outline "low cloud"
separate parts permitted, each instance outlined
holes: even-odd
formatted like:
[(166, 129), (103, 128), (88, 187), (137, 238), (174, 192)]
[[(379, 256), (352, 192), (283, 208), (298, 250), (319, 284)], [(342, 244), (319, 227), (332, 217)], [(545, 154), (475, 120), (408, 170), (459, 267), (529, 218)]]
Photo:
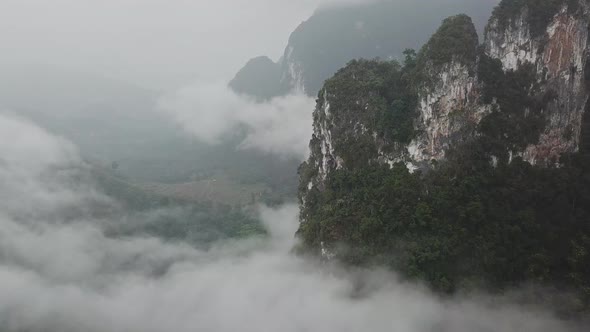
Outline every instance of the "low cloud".
[(108, 199), (95, 191), (84, 182), (71, 181), (80, 176), (85, 167), (75, 146), (66, 140), (55, 136), (15, 115), (0, 114), (0, 214), (7, 213), (20, 218), (25, 217), (47, 216), (55, 213), (61, 209), (73, 209), (86, 206), (91, 202), (104, 202)]
[(214, 144), (241, 134), (243, 129), (246, 134), (239, 147), (246, 149), (255, 149), (265, 152), (288, 157), (297, 157), (304, 159), (308, 153), (308, 145), (312, 132), (312, 115), (315, 105), (315, 100), (304, 95), (290, 95), (283, 97), (278, 97), (266, 102), (257, 102), (250, 98), (235, 93), (224, 83), (199, 83), (170, 94), (160, 99), (159, 108), (171, 116), (178, 125), (191, 135), (202, 141)]
[[(90, 186), (73, 185), (79, 177), (78, 173), (63, 173), (59, 176), (48, 176), (57, 169), (80, 168), (79, 160), (72, 145), (21, 119), (0, 115), (0, 157), (0, 196), (13, 198), (0, 204), (0, 330), (8, 332), (19, 331), (91, 332), (96, 331), (212, 331), (283, 331), (290, 332), (313, 331), (402, 331), (407, 332), (440, 331), (466, 332), (477, 331), (522, 332), (584, 331), (581, 327), (559, 320), (550, 312), (497, 301), (490, 301), (490, 297), (442, 299), (417, 285), (401, 282), (391, 273), (380, 271), (352, 272), (329, 267), (291, 254), (297, 222), (297, 206), (291, 205), (276, 209), (260, 208), (260, 216), (271, 233), (269, 238), (220, 243), (206, 251), (196, 249), (185, 243), (166, 242), (158, 238), (133, 235), (122, 237), (104, 235), (103, 221), (87, 213), (84, 207), (94, 204), (102, 195)], [(110, 226), (127, 220), (121, 218), (108, 221)], [(18, 182), (27, 183), (23, 188), (15, 188)]]

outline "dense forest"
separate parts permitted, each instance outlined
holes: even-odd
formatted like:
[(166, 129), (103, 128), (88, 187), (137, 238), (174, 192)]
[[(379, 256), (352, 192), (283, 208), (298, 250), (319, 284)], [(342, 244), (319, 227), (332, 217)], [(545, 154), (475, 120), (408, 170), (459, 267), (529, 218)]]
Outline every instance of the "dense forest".
[[(584, 117), (579, 151), (564, 154), (549, 165), (535, 165), (523, 159), (518, 152), (537, 142), (547, 123), (545, 108), (558, 97), (554, 90), (541, 87), (532, 64), (523, 64), (514, 70), (505, 70), (500, 60), (491, 58), (475, 43), (468, 17), (458, 16), (447, 20), (424, 48), (418, 52), (407, 50), (404, 65), (395, 61), (367, 60), (352, 61), (325, 84), (319, 95), (318, 110), (329, 108), (332, 123), (341, 124), (329, 129), (331, 144), (340, 161), (323, 179), (318, 172), (319, 157), (326, 153), (315, 135), (311, 142), (312, 156), (300, 168), (301, 225), (298, 234), (303, 241), (301, 250), (318, 253), (325, 252), (348, 264), (364, 266), (386, 265), (412, 279), (424, 280), (434, 289), (444, 293), (480, 288), (495, 292), (529, 284), (540, 285), (574, 293), (575, 301), (567, 308), (583, 311), (590, 309), (590, 152), (588, 148), (588, 115)], [(419, 95), (428, 83), (427, 64), (444, 64), (450, 61), (461, 61), (471, 68), (479, 81), (480, 103), (489, 110), (474, 128), (467, 126), (441, 160), (432, 160), (428, 167), (413, 171), (402, 162), (390, 165), (379, 160), (380, 149), (399, 150), (415, 137)], [(533, 34), (537, 24), (546, 27), (551, 16), (544, 12), (561, 6), (565, 1), (544, 1), (529, 15)], [(496, 9), (495, 16), (523, 7), (526, 1), (505, 1)], [(322, 123), (323, 112), (316, 111), (315, 124)], [(344, 131), (348, 123), (363, 123), (362, 131), (355, 125)], [(461, 116), (466, 110), (456, 109), (449, 116)]]

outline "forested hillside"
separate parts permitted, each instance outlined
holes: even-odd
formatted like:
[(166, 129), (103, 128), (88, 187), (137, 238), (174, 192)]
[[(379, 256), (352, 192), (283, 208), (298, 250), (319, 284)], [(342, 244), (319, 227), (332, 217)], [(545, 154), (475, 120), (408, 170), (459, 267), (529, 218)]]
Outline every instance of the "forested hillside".
[(361, 60), (351, 62), (325, 83), (319, 94), (314, 119), (314, 134), (310, 142), (311, 156), (300, 168), (301, 225), (298, 233), (303, 241), (302, 250), (356, 265), (368, 266), (384, 264), (402, 272), (404, 276), (426, 281), (442, 293), (482, 287), (496, 292), (532, 283), (575, 293), (574, 309), (587, 311), (590, 302), (590, 155), (588, 149), (587, 103), (588, 99), (587, 43), (590, 8), (586, 1), (534, 1), (504, 0), (495, 11), (487, 27), (483, 44), (478, 45), (476, 30), (468, 16), (461, 15), (448, 18), (419, 52), (407, 51), (405, 63)]

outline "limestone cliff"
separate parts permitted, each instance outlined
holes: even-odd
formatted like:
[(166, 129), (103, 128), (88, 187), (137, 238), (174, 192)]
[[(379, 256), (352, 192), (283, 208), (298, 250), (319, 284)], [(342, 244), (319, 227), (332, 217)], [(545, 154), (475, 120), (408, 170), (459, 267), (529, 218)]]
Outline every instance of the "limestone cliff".
[[(371, 161), (389, 163), (404, 162), (411, 169), (426, 169), (432, 161), (442, 160), (450, 148), (473, 136), (482, 135), (481, 121), (491, 114), (504, 114), (508, 123), (515, 126), (514, 131), (531, 131), (531, 137), (518, 142), (508, 142), (512, 134), (504, 133), (504, 151), (509, 160), (518, 155), (533, 164), (555, 165), (562, 154), (577, 151), (580, 141), (582, 119), (589, 94), (587, 85), (588, 33), (590, 14), (586, 1), (574, 2), (563, 1), (544, 25), (541, 32), (532, 33), (529, 8), (524, 4), (508, 13), (502, 12), (502, 6), (514, 1), (505, 1), (494, 13), (485, 32), (483, 44), (478, 46), (476, 30), (468, 17), (461, 15), (447, 19), (417, 56), (412, 81), (408, 83), (417, 102), (413, 122), (415, 132), (410, 142), (389, 140), (375, 128), (374, 123), (382, 121), (379, 115), (389, 105), (373, 104), (375, 95), (383, 95), (381, 86), (371, 91), (361, 79), (345, 69), (326, 84), (320, 95), (316, 112), (310, 162), (316, 162), (321, 181), (331, 169), (350, 166), (341, 158), (352, 140), (368, 142), (365, 151), (375, 150), (370, 155)], [(511, 76), (530, 75), (530, 80), (513, 87), (521, 94), (519, 107), (509, 101), (513, 97), (493, 90), (512, 83)], [(354, 91), (337, 91), (330, 86), (348, 74), (357, 83)], [(485, 66), (493, 66), (501, 62), (501, 71), (494, 72)], [(519, 123), (535, 123), (532, 129)], [(490, 127), (500, 127), (500, 122), (494, 122)], [(502, 157), (491, 154), (490, 159), (495, 160)], [(352, 102), (342, 105), (343, 98)], [(507, 109), (520, 107), (515, 111)]]
[[(313, 166), (315, 175), (308, 184), (309, 189), (316, 183), (320, 185), (330, 171), (341, 168), (353, 168), (372, 163), (386, 163), (392, 165), (399, 162), (405, 163), (409, 169), (427, 168), (431, 161), (444, 158), (446, 149), (454, 143), (463, 140), (489, 110), (489, 106), (479, 104), (479, 89), (476, 76), (478, 41), (476, 30), (470, 18), (464, 15), (458, 15), (447, 19), (414, 59), (408, 59), (405, 68), (387, 62), (354, 61), (327, 81), (319, 97), (314, 117), (314, 135), (311, 142), (311, 154), (308, 164)], [(356, 153), (352, 155), (348, 152), (354, 149)], [(387, 116), (391, 114), (396, 115), (393, 119)]]
[(554, 14), (535, 32), (531, 23), (531, 8), (524, 6), (508, 17), (499, 17), (500, 9), (492, 18), (486, 30), (485, 41), (485, 52), (489, 57), (501, 60), (504, 71), (515, 70), (527, 63), (533, 65), (536, 81), (541, 83), (541, 91), (551, 91), (554, 95), (552, 99), (543, 109), (529, 111), (542, 112), (547, 122), (538, 142), (530, 145), (522, 153), (524, 158), (532, 163), (550, 164), (556, 162), (562, 153), (577, 151), (579, 144), (582, 116), (586, 107), (588, 96), (587, 78), (588, 46), (588, 29), (590, 20), (589, 4), (585, 1), (562, 1)]
[[(299, 196), (301, 207), (299, 235), (305, 246), (320, 255), (356, 264), (370, 260), (389, 265), (405, 274), (425, 279), (435, 287), (447, 291), (476, 280), (503, 286), (534, 280), (574, 284), (581, 289), (589, 289), (590, 274), (584, 267), (590, 255), (570, 255), (590, 249), (590, 195), (586, 194), (590, 181), (590, 160), (583, 152), (589, 152), (590, 118), (588, 108), (590, 70), (589, 49), (590, 4), (585, 0), (503, 0), (493, 13), (480, 44), (469, 16), (461, 15), (448, 18), (418, 53), (406, 52), (404, 62), (354, 60), (327, 81), (319, 94), (314, 117), (314, 133), (310, 143), (310, 157), (300, 168)], [(590, 292), (581, 291), (587, 298), (590, 306)]]

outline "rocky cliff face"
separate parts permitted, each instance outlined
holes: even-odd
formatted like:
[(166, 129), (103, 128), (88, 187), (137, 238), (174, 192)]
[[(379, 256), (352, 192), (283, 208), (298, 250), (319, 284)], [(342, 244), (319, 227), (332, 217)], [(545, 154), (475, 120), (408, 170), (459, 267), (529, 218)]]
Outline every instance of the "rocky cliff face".
[(500, 17), (493, 17), (486, 30), (484, 47), (487, 55), (500, 60), (505, 71), (516, 70), (527, 63), (533, 66), (537, 83), (541, 82), (543, 91), (552, 91), (554, 98), (542, 109), (536, 111), (542, 112), (547, 122), (538, 142), (530, 145), (521, 153), (528, 162), (546, 164), (554, 163), (562, 153), (578, 150), (582, 118), (588, 98), (586, 67), (588, 56), (589, 7), (587, 2), (564, 1), (547, 23), (541, 33), (534, 34), (531, 30), (530, 18), (531, 18), (530, 8), (524, 7), (517, 11), (507, 22), (502, 24)]
[(475, 28), (467, 16), (456, 16), (446, 20), (438, 31), (424, 47), (418, 60), (419, 77), (422, 81), (416, 82), (417, 94), (419, 102), (418, 109), (418, 117), (415, 124), (419, 134), (407, 147), (410, 163), (426, 168), (431, 160), (439, 160), (445, 157), (445, 151), (452, 145), (462, 140), (465, 130), (471, 128), (481, 120), (487, 108), (479, 106), (479, 94), (477, 80), (475, 76), (477, 59), (478, 38)]
[[(373, 150), (371, 162), (389, 163), (404, 162), (410, 170), (428, 168), (432, 161), (443, 160), (448, 150), (467, 139), (481, 134), (479, 127), (482, 120), (492, 113), (507, 114), (507, 123), (517, 123), (518, 117), (523, 122), (538, 120), (539, 124), (533, 129), (532, 138), (516, 144), (504, 143), (509, 160), (519, 155), (532, 164), (555, 165), (562, 154), (577, 151), (580, 143), (581, 125), (589, 94), (587, 83), (588, 35), (590, 14), (587, 2), (563, 1), (545, 23), (541, 32), (532, 33), (530, 9), (524, 5), (507, 14), (497, 9), (486, 28), (483, 44), (478, 47), (475, 26), (464, 16), (449, 18), (418, 54), (413, 92), (417, 101), (413, 122), (415, 133), (410, 143), (391, 141), (377, 132), (372, 123), (381, 120), (377, 117), (379, 105), (372, 105), (364, 100), (380, 91), (356, 90), (354, 103), (335, 109), (330, 96), (344, 97), (327, 83), (316, 112), (311, 162), (316, 164), (320, 183), (332, 169), (348, 166), (341, 156), (350, 147), (338, 142), (355, 140), (370, 141), (366, 150)], [(531, 81), (518, 86), (522, 95), (508, 96), (506, 92), (485, 92), (489, 90), (502, 88), (512, 76), (522, 72), (532, 77)], [(493, 74), (484, 73), (481, 64), (484, 60), (491, 63), (501, 63), (501, 72)], [(504, 109), (512, 97), (529, 100), (516, 111)], [(504, 80), (483, 77), (505, 75)], [(334, 114), (341, 114), (341, 123), (336, 123)], [(501, 156), (490, 155), (493, 163)], [(494, 123), (491, 127), (498, 127), (501, 123)], [(516, 126), (515, 131), (526, 129)]]
[[(288, 87), (288, 91), (300, 94), (306, 94), (306, 87), (305, 80), (306, 72), (304, 63), (294, 55), (295, 49), (293, 45), (289, 45), (286, 50), (281, 62), (282, 68), (280, 80), (280, 85)], [(307, 90), (311, 90), (308, 86)]]
[[(392, 166), (397, 163), (404, 163), (411, 171), (429, 167), (431, 161), (443, 159), (448, 148), (464, 139), (490, 110), (490, 106), (479, 104), (480, 96), (476, 74), (478, 39), (475, 27), (470, 18), (463, 14), (445, 20), (442, 26), (414, 59), (407, 59), (406, 68), (396, 68), (395, 64), (388, 67), (387, 63), (354, 62), (336, 74), (334, 78), (327, 81), (320, 95), (314, 117), (314, 135), (311, 142), (311, 155), (307, 165), (313, 165), (315, 175), (307, 185), (310, 190), (316, 183), (321, 187), (330, 171), (342, 168), (355, 168), (374, 163), (385, 163)], [(394, 137), (387, 133), (392, 127), (394, 132), (408, 132)], [(392, 120), (387, 118), (388, 112), (400, 114)], [(411, 130), (398, 126), (405, 122), (410, 126)], [(385, 122), (394, 122), (387, 128), (382, 127)], [(384, 90), (397, 90), (390, 96)], [(355, 154), (349, 155), (352, 148), (358, 150)]]
[(590, 257), (590, 201), (589, 114), (586, 110), (589, 96), (588, 34), (590, 6), (586, 0), (503, 0), (491, 18), (482, 44), (478, 43), (474, 27), (468, 16), (461, 15), (448, 18), (418, 54), (406, 53), (404, 65), (393, 62), (359, 60), (351, 62), (324, 84), (314, 115), (314, 133), (310, 143), (310, 157), (300, 168), (299, 194), (301, 207), (299, 235), (305, 248), (325, 259), (334, 259), (353, 264), (375, 263), (391, 267), (405, 275), (422, 279), (436, 289), (448, 292), (478, 284), (500, 289), (530, 282), (572, 285), (580, 295), (579, 302), (590, 308), (590, 273), (585, 267)]

